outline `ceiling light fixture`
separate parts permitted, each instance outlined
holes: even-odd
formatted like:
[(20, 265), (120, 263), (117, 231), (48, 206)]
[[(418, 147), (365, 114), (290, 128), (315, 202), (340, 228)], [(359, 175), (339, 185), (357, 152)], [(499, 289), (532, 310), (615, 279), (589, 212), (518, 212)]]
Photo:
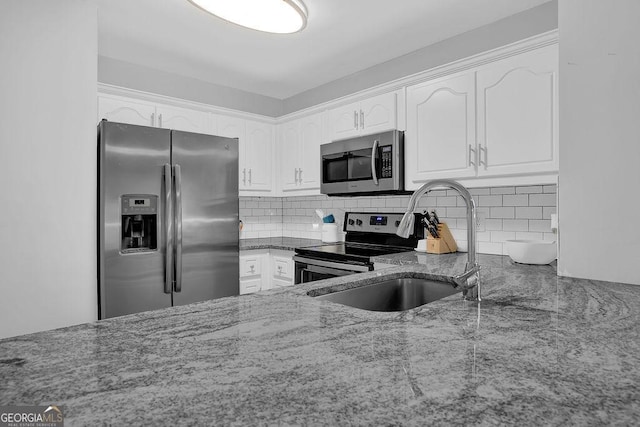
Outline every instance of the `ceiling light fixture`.
[(249, 28), (265, 32), (285, 34), (298, 32), (305, 28), (307, 21), (307, 11), (302, 1), (298, 0), (187, 0), (203, 10), (227, 21)]

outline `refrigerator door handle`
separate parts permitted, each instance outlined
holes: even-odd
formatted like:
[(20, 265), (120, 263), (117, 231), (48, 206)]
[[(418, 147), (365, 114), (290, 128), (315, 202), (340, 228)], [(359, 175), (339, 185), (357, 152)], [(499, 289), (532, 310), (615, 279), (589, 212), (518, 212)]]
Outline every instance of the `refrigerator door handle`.
[(174, 165), (175, 185), (176, 215), (176, 252), (175, 269), (176, 273), (175, 288), (175, 292), (181, 292), (182, 276), (182, 194), (181, 189), (182, 185), (181, 176), (181, 168), (179, 164)]
[(174, 263), (173, 256), (173, 222), (172, 189), (172, 172), (170, 164), (166, 163), (164, 167), (165, 203), (165, 233), (166, 239), (165, 262), (165, 275), (164, 292), (169, 294), (172, 292), (173, 274), (173, 267)]

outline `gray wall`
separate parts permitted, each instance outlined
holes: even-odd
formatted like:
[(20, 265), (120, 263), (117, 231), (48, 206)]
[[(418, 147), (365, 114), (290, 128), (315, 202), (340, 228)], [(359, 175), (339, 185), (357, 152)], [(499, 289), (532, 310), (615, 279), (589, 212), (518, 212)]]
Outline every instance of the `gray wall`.
[(284, 100), (283, 112), (286, 114), (362, 90), (442, 65), (558, 28), (558, 0), (554, 0), (542, 5), (482, 27), (413, 52), (354, 74), (304, 92)]
[(560, 240), (559, 275), (640, 284), (640, 225), (640, 191), (640, 78), (640, 28), (637, 21), (640, 14), (640, 2), (636, 0), (618, 0), (610, 2), (599, 0), (561, 0), (559, 7), (560, 55), (560, 125), (559, 226)]
[(98, 59), (98, 81), (104, 83), (258, 114), (275, 117), (290, 113), (400, 78), (420, 72), (545, 32), (557, 29), (558, 21), (557, 17), (558, 5), (556, 0), (547, 3), (480, 28), (443, 41), (343, 78), (315, 88), (283, 100), (255, 94), (141, 66), (101, 56)]
[(103, 56), (98, 56), (98, 82), (192, 101), (273, 117), (282, 116), (282, 100), (252, 93), (245, 91), (206, 82), (197, 79), (166, 72)]

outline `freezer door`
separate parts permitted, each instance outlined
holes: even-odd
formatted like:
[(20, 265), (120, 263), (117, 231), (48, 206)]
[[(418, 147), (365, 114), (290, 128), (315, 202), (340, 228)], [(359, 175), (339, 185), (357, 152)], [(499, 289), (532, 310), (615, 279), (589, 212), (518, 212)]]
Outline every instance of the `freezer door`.
[(172, 131), (172, 160), (174, 172), (176, 223), (176, 267), (173, 300), (174, 306), (239, 294), (239, 223), (238, 180), (238, 139), (213, 136), (177, 131)]
[[(103, 121), (99, 126), (98, 148), (99, 164), (99, 212), (98, 229), (99, 275), (98, 279), (99, 305), (99, 315), (101, 319), (171, 306), (171, 293), (164, 293), (166, 236), (164, 230), (166, 189), (163, 183), (164, 165), (170, 163), (170, 131), (161, 129)], [(157, 218), (143, 226), (143, 221), (134, 213), (123, 219), (122, 215), (127, 208), (139, 202), (144, 206), (150, 200), (156, 200)], [(132, 242), (144, 240), (149, 233), (155, 231), (157, 238), (153, 243), (155, 250), (138, 250)], [(122, 197), (126, 195), (147, 195), (143, 197)], [(154, 230), (148, 229), (153, 222)]]

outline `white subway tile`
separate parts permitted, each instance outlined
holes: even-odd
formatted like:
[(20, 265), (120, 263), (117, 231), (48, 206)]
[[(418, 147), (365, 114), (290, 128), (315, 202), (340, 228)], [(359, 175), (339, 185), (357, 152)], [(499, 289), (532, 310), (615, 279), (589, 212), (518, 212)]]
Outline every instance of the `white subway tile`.
[(552, 206), (556, 206), (556, 194), (533, 194), (529, 196), (529, 206), (545, 206), (549, 207)]
[(516, 214), (515, 218), (520, 219), (542, 219), (542, 207), (516, 207), (515, 210)]
[(550, 233), (545, 233), (547, 232), (541, 234), (543, 234), (543, 240), (548, 241), (557, 241), (557, 234), (552, 232)]
[(390, 197), (392, 198), (387, 198), (386, 203), (386, 207), (390, 208), (397, 207), (406, 207), (407, 205), (403, 203), (402, 199), (398, 197)]
[(503, 242), (507, 240), (511, 240), (515, 239), (516, 234), (515, 232), (503, 231), (490, 231), (491, 237), (490, 241), (495, 242)]
[[(466, 218), (466, 208), (460, 207), (447, 207), (446, 210), (446, 217), (451, 218)], [(445, 211), (445, 208), (441, 210)]]
[(371, 206), (371, 199), (367, 198), (357, 199), (358, 207), (361, 208), (370, 208)]
[(386, 205), (384, 198), (380, 197), (378, 198), (373, 198), (370, 200), (371, 204), (371, 207), (380, 208), (385, 207)]
[(491, 193), (491, 194), (495, 194), (510, 195), (515, 194), (515, 187), (495, 187), (490, 189)]
[(492, 241), (492, 237), (491, 236), (493, 232), (486, 231), (484, 232), (477, 232), (476, 235), (476, 241), (479, 242), (490, 242)]
[(440, 207), (457, 206), (457, 202), (456, 197), (452, 196), (445, 196), (443, 197), (437, 197), (437, 202), (436, 206)]
[(490, 213), (490, 217), (492, 218), (496, 218), (511, 219), (515, 218), (515, 212), (514, 207), (491, 207)]
[(521, 240), (543, 240), (543, 233), (537, 232), (516, 232), (516, 239)]
[(324, 204), (323, 202), (323, 206), (324, 208), (327, 204), (330, 206), (334, 208), (344, 208), (345, 206), (345, 200), (343, 199), (335, 199), (331, 201), (326, 201), (330, 203)]
[(542, 193), (544, 187), (540, 186), (523, 186), (521, 187), (516, 187), (516, 194), (529, 194)]
[(543, 186), (543, 192), (546, 193), (557, 193), (557, 185), (555, 184), (550, 184), (552, 185), (547, 185)]
[(478, 206), (488, 206), (490, 207), (495, 206), (503, 206), (503, 196), (501, 195), (494, 195), (490, 196), (479, 196), (478, 199)]
[(503, 230), (503, 219), (486, 218), (485, 223), (485, 230), (490, 231), (499, 230)]
[(478, 242), (478, 251), (479, 253), (499, 255), (503, 255), (503, 243), (495, 242)]
[(557, 209), (554, 205), (553, 207), (543, 207), (543, 215), (542, 219), (551, 219), (551, 215), (557, 213)]
[(550, 220), (530, 220), (529, 223), (529, 231), (540, 232), (551, 232), (551, 224)]
[(525, 194), (520, 194), (518, 195), (503, 195), (503, 206), (529, 206), (529, 195)]
[(502, 219), (503, 227), (503, 231), (529, 231), (529, 221), (525, 219)]
[(490, 189), (488, 188), (473, 188), (469, 189), (469, 191), (472, 196), (486, 195), (490, 195)]

